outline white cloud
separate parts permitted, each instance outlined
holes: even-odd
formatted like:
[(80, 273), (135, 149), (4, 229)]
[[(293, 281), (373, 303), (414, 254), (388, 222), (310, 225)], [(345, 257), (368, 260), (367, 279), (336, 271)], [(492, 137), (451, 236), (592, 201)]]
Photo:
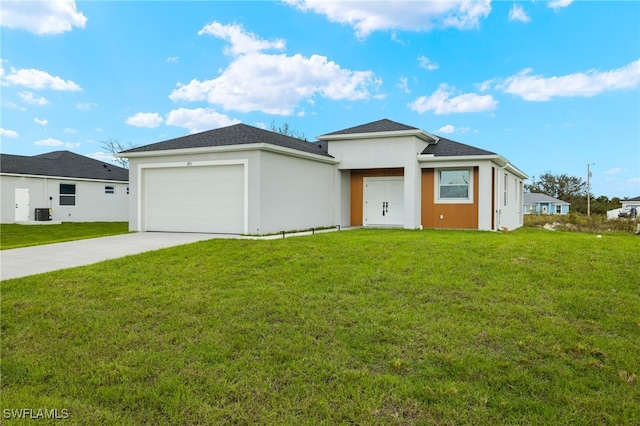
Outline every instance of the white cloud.
[(126, 121), (127, 124), (138, 127), (154, 128), (159, 126), (163, 121), (162, 117), (157, 113), (148, 113), (138, 112), (132, 116), (128, 117)]
[(32, 89), (48, 89), (60, 91), (82, 91), (81, 87), (71, 80), (65, 80), (57, 76), (53, 76), (47, 72), (35, 69), (17, 69), (12, 67), (9, 74), (2, 73), (2, 85), (8, 85), (23, 86)]
[(405, 93), (410, 93), (410, 91), (408, 85), (408, 81), (407, 77), (401, 77), (399, 81), (396, 85), (397, 89), (398, 88)]
[(90, 158), (107, 163), (111, 163), (116, 164), (116, 159), (112, 154), (99, 151), (100, 152), (95, 152), (88, 155), (86, 155)]
[(177, 56), (173, 56), (175, 57), (169, 57), (165, 60), (167, 61), (165, 62), (176, 63), (179, 61), (179, 57)]
[(167, 113), (166, 124), (185, 128), (189, 129), (190, 133), (197, 133), (203, 131), (227, 126), (240, 123), (240, 120), (234, 119), (208, 108), (200, 108), (192, 109), (180, 108)]
[(207, 25), (197, 33), (200, 35), (208, 34), (224, 40), (230, 43), (230, 46), (225, 49), (225, 53), (234, 56), (250, 53), (255, 53), (266, 50), (283, 50), (285, 47), (285, 42), (279, 39), (272, 41), (268, 41), (260, 39), (253, 33), (245, 31), (243, 27), (236, 24), (226, 25), (216, 22)]
[(46, 139), (40, 140), (33, 143), (37, 146), (61, 147), (70, 148), (75, 148), (80, 146), (82, 144), (78, 143), (74, 143), (64, 142), (57, 139), (52, 138), (48, 138)]
[(74, 0), (54, 0), (40, 1), (36, 2), (23, 0), (19, 1), (9, 1), (3, 0), (1, 3), (1, 26), (13, 29), (22, 29), (40, 35), (49, 35), (60, 34), (71, 30), (75, 27), (84, 28), (88, 18), (78, 11)]
[(20, 136), (19, 135), (16, 131), (4, 129), (5, 128), (0, 128), (0, 136), (8, 138), (17, 138)]
[(426, 69), (431, 71), (439, 68), (439, 64), (429, 59), (428, 57), (424, 56), (418, 56), (419, 66)]
[(376, 31), (400, 30), (415, 31), (428, 31), (434, 28), (443, 28), (452, 27), (462, 29), (477, 28), (481, 19), (487, 17), (491, 10), (491, 0), (414, 1), (346, 1), (304, 0), (283, 0), (288, 4), (303, 11), (311, 11), (315, 13), (324, 15), (331, 21), (349, 25), (354, 28), (358, 37), (363, 38)]
[(293, 56), (282, 54), (267, 54), (257, 50), (264, 48), (276, 48), (285, 44), (281, 41), (271, 42), (260, 40), (253, 34), (239, 32), (241, 27), (234, 25), (225, 26), (214, 23), (207, 26), (201, 33), (213, 34), (231, 42), (231, 46), (225, 51), (235, 55), (230, 65), (215, 78), (202, 81), (195, 79), (187, 84), (181, 84), (168, 96), (175, 101), (207, 101), (208, 103), (222, 105), (225, 109), (244, 112), (261, 111), (271, 114), (292, 115), (301, 101), (308, 100), (316, 95), (335, 100), (361, 100), (370, 98), (369, 88), (378, 88), (380, 82), (371, 71), (352, 71), (341, 67), (324, 56), (314, 55), (307, 57), (297, 54)]
[(456, 89), (445, 84), (441, 84), (435, 92), (430, 96), (422, 96), (418, 98), (413, 102), (408, 105), (410, 109), (419, 113), (423, 113), (427, 111), (432, 111), (438, 115), (454, 113), (477, 112), (494, 110), (497, 106), (498, 102), (490, 95), (480, 95), (473, 93), (467, 93), (452, 97), (451, 96)]
[(612, 168), (605, 171), (604, 174), (607, 175), (619, 174), (619, 173), (623, 172), (623, 169), (618, 167), (614, 168)]
[(48, 120), (44, 119), (34, 118), (34, 122), (37, 124), (42, 125), (47, 125), (49, 123)]
[(495, 88), (511, 94), (517, 95), (528, 101), (548, 101), (555, 97), (573, 97), (577, 96), (590, 97), (608, 91), (634, 88), (640, 86), (640, 59), (623, 67), (608, 71), (591, 70), (584, 73), (580, 72), (557, 77), (545, 77), (541, 75), (531, 75), (532, 69), (526, 69), (496, 84)]
[(77, 102), (76, 104), (76, 108), (80, 110), (88, 110), (92, 108), (97, 106), (97, 104), (96, 103), (86, 102)]
[(443, 126), (437, 130), (437, 132), (446, 134), (450, 134), (455, 132), (455, 127), (452, 125), (448, 124), (448, 125)]
[(43, 97), (38, 97), (36, 98), (33, 93), (29, 92), (18, 92), (17, 95), (26, 103), (33, 105), (42, 106), (46, 105), (51, 103), (45, 98)]
[(65, 128), (63, 131), (63, 133), (73, 133), (71, 134), (77, 133), (77, 130), (72, 128)]
[(552, 0), (547, 3), (547, 7), (557, 10), (557, 9), (566, 7), (570, 5), (573, 1), (574, 0)]
[(525, 12), (521, 5), (517, 4), (514, 3), (512, 7), (509, 12), (509, 20), (512, 21), (529, 22), (530, 18)]

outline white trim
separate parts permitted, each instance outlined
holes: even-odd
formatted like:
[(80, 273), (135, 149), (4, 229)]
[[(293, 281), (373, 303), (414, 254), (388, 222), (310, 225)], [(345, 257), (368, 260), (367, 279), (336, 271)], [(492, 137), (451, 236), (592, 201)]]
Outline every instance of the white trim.
[(317, 139), (327, 141), (353, 140), (354, 139), (370, 139), (409, 136), (415, 136), (422, 140), (432, 143), (437, 143), (440, 138), (425, 131), (418, 129), (411, 129), (407, 130), (390, 131), (380, 132), (352, 133), (331, 135), (331, 134), (317, 136)]
[[(457, 162), (466, 161), (477, 162), (481, 160), (491, 160), (503, 169), (505, 168), (518, 177), (526, 180), (529, 176), (510, 163), (506, 158), (496, 154), (482, 155), (451, 156), (436, 157), (431, 154), (419, 154), (417, 157), (417, 161), (421, 163), (446, 162)], [(429, 166), (420, 166), (424, 168)]]
[(294, 149), (266, 143), (255, 143), (251, 144), (245, 144), (195, 148), (189, 148), (149, 151), (145, 151), (128, 153), (124, 152), (115, 154), (116, 157), (127, 158), (139, 158), (184, 155), (191, 155), (207, 153), (238, 152), (244, 151), (261, 150), (307, 159), (333, 164), (338, 164), (340, 161), (332, 157), (307, 152)]
[[(474, 204), (474, 186), (476, 183), (474, 180), (473, 166), (469, 167), (462, 166), (460, 167), (452, 167), (434, 168), (434, 204)], [(464, 170), (469, 172), (468, 197), (466, 198), (440, 198), (440, 171), (457, 171), (459, 170)]]
[(10, 173), (2, 172), (0, 175), (4, 175), (8, 176), (19, 177), (33, 178), (48, 179), (67, 180), (78, 181), (101, 182), (108, 183), (129, 183), (129, 181), (119, 180), (98, 179), (88, 178), (81, 178), (60, 176), (44, 175), (37, 175), (14, 173)]
[(243, 234), (248, 234), (249, 224), (248, 226), (249, 216), (249, 202), (248, 159), (241, 159), (239, 160), (222, 160), (200, 161), (186, 161), (162, 163), (142, 164), (138, 165), (137, 200), (137, 213), (138, 229), (144, 233), (146, 230), (146, 223), (144, 223), (144, 228), (142, 219), (143, 215), (142, 190), (143, 173), (144, 169), (167, 168), (190, 167), (216, 166), (227, 165), (242, 165), (244, 173), (243, 192), (244, 201), (243, 224)]

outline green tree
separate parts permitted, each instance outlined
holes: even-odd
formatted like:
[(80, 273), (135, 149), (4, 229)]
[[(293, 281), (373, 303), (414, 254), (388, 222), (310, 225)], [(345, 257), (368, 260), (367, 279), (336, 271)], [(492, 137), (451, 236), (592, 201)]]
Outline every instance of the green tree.
[(566, 174), (555, 175), (550, 172), (546, 172), (537, 179), (534, 176), (531, 183), (525, 185), (525, 189), (530, 192), (541, 193), (569, 202), (576, 197), (582, 197), (586, 199), (586, 188), (587, 184), (580, 177), (570, 176)]

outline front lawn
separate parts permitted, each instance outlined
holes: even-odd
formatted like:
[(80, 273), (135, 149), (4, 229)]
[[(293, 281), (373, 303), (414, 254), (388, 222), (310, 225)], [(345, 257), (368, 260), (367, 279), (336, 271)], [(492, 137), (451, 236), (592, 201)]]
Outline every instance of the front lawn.
[(55, 225), (32, 225), (4, 224), (0, 225), (0, 249), (8, 249), (54, 243), (107, 236), (128, 233), (128, 222), (65, 222)]
[(7, 410), (23, 408), (68, 410), (68, 424), (280, 424), (291, 425), (380, 424), (637, 424), (640, 414), (640, 355), (640, 272), (639, 237), (624, 235), (596, 235), (523, 229), (512, 232), (368, 230), (364, 229), (277, 240), (213, 240), (2, 283), (2, 357), (1, 408), (5, 422)]

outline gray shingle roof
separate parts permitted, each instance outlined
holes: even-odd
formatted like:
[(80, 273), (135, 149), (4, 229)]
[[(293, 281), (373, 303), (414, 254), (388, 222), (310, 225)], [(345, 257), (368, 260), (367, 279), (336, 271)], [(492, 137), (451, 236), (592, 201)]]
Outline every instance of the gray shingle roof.
[(637, 197), (631, 198), (630, 198), (626, 200), (621, 200), (624, 201), (640, 201), (640, 196)]
[(70, 178), (78, 178), (127, 182), (129, 178), (129, 171), (123, 168), (67, 151), (56, 151), (34, 156), (25, 156), (6, 154), (0, 154), (0, 172), (4, 173), (59, 177)]
[(326, 134), (326, 136), (331, 135), (349, 134), (368, 133), (373, 133), (397, 131), (410, 130), (420, 130), (418, 128), (399, 123), (386, 119), (382, 119), (377, 121), (353, 127), (341, 130)]
[(429, 144), (422, 152), (422, 154), (432, 154), (437, 157), (452, 156), (462, 156), (485, 155), (497, 155), (496, 153), (464, 144), (444, 138), (438, 136), (440, 140), (435, 144)]
[(570, 205), (570, 203), (563, 201), (542, 193), (523, 193), (523, 200), (524, 204), (550, 203), (555, 204), (561, 204)]
[(329, 157), (326, 143), (318, 142), (313, 143), (281, 134), (240, 123), (235, 125), (202, 132), (161, 142), (146, 145), (123, 151), (122, 154), (131, 153), (192, 148), (198, 148), (237, 145), (260, 143), (265, 143)]

